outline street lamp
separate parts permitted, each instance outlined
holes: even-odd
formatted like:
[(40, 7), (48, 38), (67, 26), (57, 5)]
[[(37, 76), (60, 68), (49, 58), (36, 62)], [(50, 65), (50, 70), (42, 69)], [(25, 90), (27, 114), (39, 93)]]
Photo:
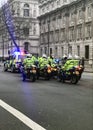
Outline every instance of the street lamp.
[(49, 52), (50, 42), (49, 44), (50, 40), (50, 37), (49, 39), (50, 35), (50, 20), (47, 21), (48, 27), (48, 57), (50, 53)]

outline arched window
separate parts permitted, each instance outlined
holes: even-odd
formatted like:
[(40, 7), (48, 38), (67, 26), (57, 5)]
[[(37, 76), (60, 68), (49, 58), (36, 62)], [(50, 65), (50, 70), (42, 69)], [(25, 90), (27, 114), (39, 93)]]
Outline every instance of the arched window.
[(29, 4), (24, 4), (25, 9), (26, 8), (29, 8)]
[(29, 4), (24, 4), (24, 16), (27, 17), (29, 16), (29, 11), (30, 13), (29, 9), (30, 10), (29, 8)]

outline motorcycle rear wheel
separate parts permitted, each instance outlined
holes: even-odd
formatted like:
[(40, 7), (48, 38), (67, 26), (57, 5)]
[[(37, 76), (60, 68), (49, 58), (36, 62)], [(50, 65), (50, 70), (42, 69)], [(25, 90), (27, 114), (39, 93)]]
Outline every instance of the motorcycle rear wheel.
[(51, 77), (50, 74), (46, 74), (48, 75), (45, 75), (45, 79), (48, 80), (50, 80)]

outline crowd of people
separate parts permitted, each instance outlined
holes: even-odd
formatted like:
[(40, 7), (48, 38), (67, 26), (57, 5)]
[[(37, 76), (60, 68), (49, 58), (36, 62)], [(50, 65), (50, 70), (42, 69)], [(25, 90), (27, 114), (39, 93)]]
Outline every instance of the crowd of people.
[(30, 64), (35, 64), (37, 67), (37, 65), (41, 68), (39, 69), (43, 69), (44, 66), (48, 64), (51, 66), (54, 66), (56, 64), (60, 66), (64, 69), (66, 70), (71, 68), (71, 67), (76, 65), (79, 64), (83, 65), (84, 67), (84, 60), (80, 59), (80, 57), (76, 55), (75, 55), (73, 58), (71, 54), (67, 55), (69, 56), (65, 55), (61, 58), (60, 59), (56, 58), (53, 56), (52, 55), (48, 57), (46, 56), (48, 55), (44, 54), (40, 57), (36, 57), (31, 54), (27, 54), (25, 59), (23, 61), (24, 66), (28, 66)]

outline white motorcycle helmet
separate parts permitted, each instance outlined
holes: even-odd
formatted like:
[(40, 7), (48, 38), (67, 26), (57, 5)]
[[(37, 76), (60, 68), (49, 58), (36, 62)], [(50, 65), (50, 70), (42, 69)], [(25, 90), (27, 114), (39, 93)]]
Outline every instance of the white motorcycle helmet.
[(67, 59), (67, 55), (65, 53), (63, 56), (63, 59)]
[(70, 59), (68, 60), (73, 59), (72, 55), (70, 54), (69, 54), (67, 59)]
[(46, 54), (43, 54), (42, 56), (43, 58), (47, 58)]
[(76, 59), (80, 59), (81, 58), (77, 55), (76, 54), (74, 58)]
[(27, 56), (26, 54), (27, 58), (31, 58), (32, 56), (32, 54), (27, 54)]

